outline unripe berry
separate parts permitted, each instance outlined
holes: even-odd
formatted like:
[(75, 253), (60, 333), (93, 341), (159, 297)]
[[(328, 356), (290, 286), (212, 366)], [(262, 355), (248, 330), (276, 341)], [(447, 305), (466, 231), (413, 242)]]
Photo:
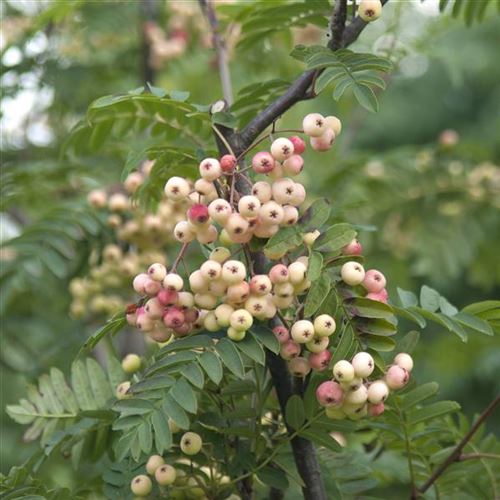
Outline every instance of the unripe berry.
[(319, 385), (316, 391), (316, 397), (320, 405), (324, 407), (329, 407), (338, 405), (342, 402), (344, 395), (343, 391), (340, 385), (333, 381), (325, 381)]
[(209, 256), (209, 259), (221, 263), (219, 264), (223, 264), (226, 260), (230, 258), (231, 254), (230, 250), (224, 247), (218, 247), (211, 251), (211, 252)]
[(136, 292), (137, 293), (141, 295), (145, 294), (145, 285), (149, 278), (148, 274), (144, 273), (141, 273), (134, 278), (133, 283), (133, 287)]
[(238, 203), (238, 209), (241, 215), (245, 217), (255, 217), (258, 215), (261, 204), (259, 199), (255, 196), (251, 195), (241, 197)]
[(195, 455), (201, 450), (202, 446), (202, 440), (200, 436), (196, 433), (192, 432), (187, 432), (181, 437), (180, 445), (181, 451), (187, 455)]
[(372, 405), (368, 405), (368, 414), (373, 417), (376, 417), (380, 415), (385, 412), (385, 407), (384, 403), (378, 403), (380, 404)]
[(298, 136), (293, 136), (289, 138), (289, 139), (292, 143), (294, 147), (294, 153), (298, 155), (300, 155), (305, 151), (306, 145), (305, 141), (300, 137)]
[(135, 326), (140, 330), (144, 332), (148, 332), (154, 329), (154, 320), (150, 318), (147, 314), (143, 314), (139, 316), (138, 316), (136, 321), (136, 325)]
[(193, 307), (194, 305), (194, 296), (190, 292), (180, 291), (182, 292), (178, 292), (178, 296), (177, 303), (178, 306), (184, 309), (189, 309)]
[(343, 247), (341, 251), (343, 255), (361, 255), (362, 253), (362, 246), (360, 242), (355, 238), (347, 245)]
[(192, 224), (198, 225), (202, 225), (206, 223), (209, 219), (209, 214), (207, 205), (197, 203), (191, 206), (187, 212), (187, 216), (189, 220)]
[(208, 208), (209, 215), (213, 220), (222, 225), (224, 225), (227, 221), (232, 212), (232, 208), (228, 201), (218, 198), (211, 202)]
[(166, 342), (171, 339), (172, 333), (172, 329), (167, 329), (164, 325), (160, 323), (156, 323), (154, 327), (151, 331), (147, 332), (148, 337), (157, 342), (161, 343)]
[(230, 319), (230, 326), (236, 330), (241, 331), (246, 331), (252, 326), (253, 322), (253, 318), (247, 310), (243, 309), (237, 309), (231, 314)]
[(365, 276), (365, 272), (363, 266), (357, 262), (353, 261), (349, 261), (344, 264), (341, 269), (341, 277), (344, 282), (350, 286), (354, 286), (358, 285), (363, 282)]
[(314, 324), (315, 334), (319, 337), (328, 337), (334, 333), (336, 329), (336, 322), (332, 316), (326, 314), (322, 314), (314, 319)]
[(274, 199), (277, 203), (281, 205), (290, 204), (294, 200), (295, 186), (294, 181), (288, 178), (283, 178), (276, 181), (272, 184), (272, 194)]
[(361, 384), (356, 390), (347, 392), (345, 398), (345, 403), (350, 404), (360, 405), (366, 403), (368, 396), (368, 391), (365, 385)]
[[(279, 224), (258, 224), (255, 228), (253, 233), (255, 237), (260, 238), (269, 238), (278, 232), (279, 228)], [(281, 258), (279, 257), (271, 257), (267, 254), (265, 249), (264, 251), (269, 258)], [(284, 215), (284, 210), (283, 213)]]
[(291, 205), (287, 205), (283, 207), (284, 216), (281, 224), (291, 226), (296, 224), (299, 218), (299, 213), (296, 207), (295, 207)]
[(321, 234), (319, 230), (314, 230), (314, 231), (306, 233), (303, 236), (303, 241), (306, 246), (311, 247), (319, 236)]
[(127, 192), (132, 194), (136, 192), (140, 185), (143, 183), (144, 179), (141, 173), (139, 172), (131, 172), (127, 177), (124, 182), (124, 187)]
[(217, 322), (220, 327), (228, 327), (230, 324), (230, 317), (234, 310), (230, 305), (226, 304), (221, 304), (216, 308), (214, 312), (215, 316)]
[(221, 298), (226, 294), (228, 287), (227, 283), (226, 283), (221, 279), (223, 278), (216, 279), (218, 280), (208, 282), (208, 290), (209, 292), (217, 297)]
[(249, 282), (251, 294), (252, 293), (256, 295), (262, 296), (266, 295), (271, 292), (272, 288), (272, 284), (270, 278), (266, 275), (254, 275)]
[(129, 208), (129, 200), (124, 194), (120, 193), (116, 193), (111, 195), (108, 202), (109, 209), (114, 212), (123, 212)]
[(246, 330), (238, 330), (230, 326), (227, 330), (227, 337), (236, 342), (238, 342), (244, 339), (246, 335)]
[(288, 368), (291, 374), (296, 377), (304, 377), (310, 372), (311, 368), (309, 364), (307, 359), (303, 357), (295, 357), (288, 363)]
[(197, 235), (191, 230), (189, 223), (186, 221), (181, 221), (176, 224), (174, 231), (174, 236), (176, 240), (183, 243), (187, 243), (193, 241)]
[(220, 329), (214, 311), (209, 311), (204, 318), (203, 323), (206, 330), (210, 332), (215, 332), (219, 330)]
[(370, 384), (368, 388), (368, 401), (373, 404), (378, 405), (376, 404), (382, 403), (386, 400), (389, 394), (389, 389), (386, 383), (382, 380), (378, 380)]
[(181, 200), (187, 197), (190, 192), (190, 188), (189, 184), (185, 178), (179, 177), (171, 177), (167, 182), (164, 189), (165, 195), (170, 199), (176, 201)]
[(326, 122), (324, 118), (321, 114), (317, 113), (310, 113), (304, 117), (302, 126), (303, 126), (304, 133), (310, 137), (319, 137), (324, 133), (327, 128)]
[(385, 303), (387, 303), (388, 299), (388, 293), (386, 289), (384, 289), (377, 293), (371, 293), (371, 292), (366, 295), (366, 299), (367, 298), (371, 300), (378, 301)]
[(160, 486), (167, 486), (172, 485), (175, 481), (177, 475), (176, 473), (176, 469), (170, 465), (164, 464), (157, 468), (155, 472), (155, 478), (157, 482)]
[(328, 337), (315, 337), (310, 341), (306, 343), (306, 346), (309, 351), (313, 353), (319, 353), (324, 351), (328, 348), (329, 342), (329, 341)]
[(184, 283), (184, 282), (181, 276), (175, 273), (168, 273), (163, 280), (163, 287), (168, 290), (173, 290), (179, 292), (183, 289)]
[(141, 497), (145, 497), (149, 495), (152, 489), (152, 483), (149, 477), (145, 475), (138, 475), (132, 479), (131, 484), (131, 490), (134, 495)]
[(131, 385), (130, 381), (125, 381), (118, 385), (115, 392), (116, 398), (119, 400), (125, 399), (130, 396), (127, 393)]
[(123, 358), (122, 363), (121, 363), (123, 371), (128, 374), (137, 372), (140, 369), (141, 365), (141, 358), (136, 354), (129, 354)]
[(275, 317), (277, 313), (277, 308), (275, 304), (273, 303), (272, 299), (272, 295), (268, 295), (267, 297), (266, 295), (266, 303), (265, 318), (267, 319), (271, 319)]
[(183, 312), (180, 308), (176, 307), (169, 307), (166, 311), (163, 317), (163, 322), (167, 328), (177, 328), (185, 322), (185, 317)]
[[(207, 180), (202, 178), (197, 180), (194, 184), (194, 188), (196, 192), (190, 195), (190, 199), (193, 203), (208, 202), (212, 201), (218, 198), (217, 191), (213, 183)], [(200, 195), (202, 195), (202, 199), (200, 201)]]
[(319, 137), (310, 137), (310, 143), (312, 148), (317, 151), (328, 151), (332, 146), (335, 140), (335, 134), (331, 128), (327, 128), (323, 134)]
[(284, 344), (290, 340), (290, 335), (288, 330), (285, 326), (281, 325), (279, 325), (273, 328), (273, 332), (275, 336), (280, 344)]
[(220, 163), (217, 159), (209, 158), (205, 158), (207, 159), (202, 160), (199, 166), (199, 173), (202, 178), (211, 182), (218, 178), (222, 175), (222, 171)]
[(292, 359), (300, 354), (301, 348), (298, 344), (291, 340), (288, 340), (281, 345), (280, 351), (280, 355), (283, 359), (288, 360)]
[(284, 212), (282, 206), (274, 201), (270, 201), (263, 204), (259, 211), (259, 215), (261, 220), (264, 225), (279, 225), (283, 220), (284, 216)]
[(272, 196), (272, 190), (271, 186), (268, 182), (264, 181), (259, 181), (254, 184), (252, 188), (252, 195), (257, 197), (262, 204), (267, 202), (271, 200)]
[(144, 289), (145, 293), (149, 296), (153, 296), (157, 294), (160, 291), (161, 287), (161, 283), (148, 278), (144, 283)]
[(267, 298), (260, 296), (250, 296), (245, 302), (245, 309), (253, 316), (259, 319), (265, 319), (266, 315), (267, 303)]
[(346, 360), (340, 360), (334, 365), (333, 370), (333, 374), (337, 381), (341, 382), (348, 383), (354, 379), (355, 375), (354, 369), (352, 365)]
[(385, 288), (386, 284), (386, 280), (384, 276), (380, 271), (373, 269), (366, 271), (364, 279), (362, 285), (368, 292), (373, 293), (379, 293)]
[(405, 353), (398, 353), (394, 359), (394, 363), (408, 372), (412, 371), (414, 365), (412, 357), (409, 354)]
[(291, 295), (287, 297), (280, 297), (276, 295), (272, 295), (272, 301), (278, 310), (283, 310), (287, 309), (293, 305), (294, 299), (293, 295)]
[(220, 165), (222, 170), (225, 174), (229, 174), (233, 172), (237, 164), (237, 159), (233, 155), (227, 154), (222, 157), (220, 161)]
[(308, 342), (313, 339), (314, 333), (314, 328), (313, 323), (307, 320), (300, 320), (292, 325), (291, 332), (291, 336), (294, 341), (300, 344), (304, 344)]
[(361, 19), (366, 22), (374, 21), (380, 17), (382, 9), (382, 5), (380, 0), (362, 0), (358, 8), (358, 14)]
[(200, 268), (200, 272), (205, 281), (213, 280), (217, 280), (221, 275), (222, 271), (222, 267), (220, 263), (210, 260), (208, 260), (202, 264)]
[(150, 456), (146, 464), (146, 470), (149, 475), (154, 475), (157, 469), (165, 463), (164, 458), (159, 455), (154, 455)]
[(205, 293), (208, 289), (208, 284), (200, 270), (195, 270), (189, 277), (189, 284), (192, 291), (196, 293)]
[(291, 205), (295, 206), (299, 206), (304, 202), (306, 197), (306, 193), (305, 189), (303, 185), (299, 183), (294, 183), (294, 187), (293, 198), (290, 202)]
[(166, 267), (162, 264), (160, 263), (156, 263), (151, 265), (148, 269), (148, 273), (149, 277), (155, 281), (162, 282), (165, 277), (167, 272)]
[(107, 200), (107, 196), (105, 191), (101, 190), (93, 190), (88, 194), (87, 199), (88, 202), (92, 207), (97, 208), (103, 208), (106, 206)]
[(292, 297), (293, 299), (294, 292), (294, 288), (292, 284), (288, 282), (284, 282), (286, 283), (279, 283), (275, 285), (273, 290), (276, 297), (283, 298), (288, 298)]
[(227, 288), (227, 297), (229, 302), (234, 303), (241, 303), (245, 301), (248, 297), (250, 293), (250, 289), (249, 285), (246, 281), (242, 281), (242, 282), (231, 285)]
[(198, 241), (203, 244), (208, 244), (206, 245), (213, 243), (217, 240), (218, 236), (218, 232), (216, 227), (213, 225), (207, 225), (209, 226), (203, 228), (202, 230), (198, 231), (197, 236), (196, 236)]
[(355, 373), (356, 377), (365, 378), (369, 377), (375, 368), (375, 364), (373, 358), (369, 353), (365, 352), (358, 352), (354, 357), (351, 362), (354, 368)]
[(283, 264), (277, 264), (270, 269), (269, 275), (270, 281), (274, 284), (287, 282), (289, 279), (289, 272), (287, 267)]
[(355, 404), (345, 403), (342, 407), (342, 409), (349, 419), (354, 420), (359, 420), (367, 416), (368, 405), (366, 403), (361, 405)]
[(161, 289), (158, 293), (156, 297), (159, 302), (164, 306), (169, 306), (174, 305), (177, 303), (178, 299), (178, 292), (174, 290), (170, 289)]
[(346, 418), (346, 416), (342, 409), (333, 406), (331, 407), (327, 407), (325, 410), (325, 414), (328, 418), (336, 420), (342, 420)]
[(268, 152), (258, 152), (252, 159), (252, 166), (253, 170), (257, 173), (265, 174), (270, 172), (274, 169), (275, 165), (275, 160), (272, 155)]
[(385, 376), (385, 381), (389, 389), (399, 389), (405, 386), (409, 380), (410, 376), (407, 370), (397, 365), (392, 365), (388, 370)]
[(341, 385), (345, 391), (355, 391), (359, 389), (359, 388), (363, 383), (363, 379), (360, 378), (355, 376), (350, 382), (341, 382)]
[[(200, 315), (200, 313), (198, 309), (192, 308), (188, 308), (190, 309), (183, 309), (184, 314), (185, 318), (185, 321), (189, 323), (193, 323), (197, 321)], [(193, 303), (194, 301), (194, 296), (193, 298)]]
[(286, 175), (295, 176), (301, 173), (304, 165), (304, 161), (302, 157), (298, 154), (294, 154), (284, 161), (282, 166), (283, 170)]
[(196, 293), (194, 296), (195, 301), (196, 305), (203, 309), (212, 309), (216, 307), (217, 303), (217, 297), (209, 293)]
[(174, 434), (180, 431), (182, 429), (174, 422), (176, 421), (172, 420), (169, 416), (168, 421), (168, 426), (171, 433)]
[(249, 222), (243, 217), (238, 213), (232, 213), (228, 218), (225, 225), (226, 230), (231, 237), (243, 235), (247, 233), (249, 229)]
[(328, 368), (332, 355), (328, 350), (323, 350), (325, 351), (315, 353), (311, 353), (308, 359), (310, 365), (313, 370), (318, 371), (322, 371)]
[(339, 118), (338, 118), (334, 116), (327, 116), (326, 118), (325, 116), (325, 121), (328, 128), (332, 129), (336, 137), (340, 134), (342, 128), (342, 124)]
[(293, 143), (288, 139), (283, 137), (277, 139), (272, 142), (271, 147), (271, 153), (275, 160), (283, 161), (292, 156), (294, 152), (294, 148)]
[(243, 263), (235, 260), (229, 260), (224, 263), (222, 267), (222, 278), (226, 283), (231, 284), (235, 284), (240, 282), (244, 280), (246, 276), (246, 269)]

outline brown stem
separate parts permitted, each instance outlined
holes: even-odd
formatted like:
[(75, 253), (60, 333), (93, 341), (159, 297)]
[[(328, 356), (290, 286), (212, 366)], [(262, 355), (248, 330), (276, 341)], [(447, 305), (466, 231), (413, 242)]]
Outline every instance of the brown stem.
[(144, 85), (150, 84), (154, 84), (155, 78), (155, 71), (150, 62), (151, 54), (151, 45), (146, 32), (148, 28), (148, 23), (155, 23), (155, 19), (157, 18), (156, 10), (156, 4), (155, 0), (141, 0), (139, 6), (140, 10), (141, 28), (142, 48), (141, 52), (142, 78)]
[(485, 420), (490, 416), (500, 402), (500, 393), (488, 406), (479, 417), (466, 435), (462, 439), (442, 464), (434, 471), (429, 479), (421, 486), (417, 490), (418, 493), (423, 493), (429, 489), (434, 483), (445, 471), (452, 463), (457, 461), (461, 455), (463, 449), (480, 427)]
[(171, 273), (175, 273), (177, 269), (179, 263), (182, 260), (185, 253), (186, 252), (189, 245), (189, 242), (183, 243), (181, 248), (180, 251), (175, 260), (170, 271)]
[(333, 50), (337, 50), (342, 47), (342, 40), (345, 28), (347, 13), (347, 0), (336, 0), (335, 6), (331, 20), (330, 26), (331, 32), (331, 38), (328, 47)]

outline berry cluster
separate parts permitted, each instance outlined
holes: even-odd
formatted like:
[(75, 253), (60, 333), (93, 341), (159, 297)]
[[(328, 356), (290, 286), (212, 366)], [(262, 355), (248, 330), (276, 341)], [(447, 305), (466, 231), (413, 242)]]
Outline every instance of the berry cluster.
[(320, 384), (315, 392), (318, 403), (326, 409), (326, 414), (329, 418), (336, 419), (349, 418), (353, 420), (360, 419), (369, 415), (374, 417), (383, 413), (385, 409), (384, 404), (391, 390), (401, 389), (408, 383), (413, 365), (413, 361), (410, 355), (405, 353), (399, 353), (394, 359), (393, 363), (387, 370), (383, 378), (372, 381), (368, 379), (374, 371), (376, 365), (373, 358), (368, 352), (358, 352), (351, 361), (341, 360), (336, 363), (333, 368), (333, 380), (326, 381)]

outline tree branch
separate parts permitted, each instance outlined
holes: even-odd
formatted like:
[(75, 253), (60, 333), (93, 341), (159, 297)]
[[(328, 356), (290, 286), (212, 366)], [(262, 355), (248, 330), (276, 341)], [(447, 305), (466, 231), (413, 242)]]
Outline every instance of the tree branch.
[(156, 5), (155, 0), (141, 0), (139, 5), (141, 24), (142, 50), (141, 54), (142, 72), (142, 80), (144, 84), (153, 84), (155, 79), (155, 71), (150, 62), (151, 51), (150, 42), (146, 34), (147, 27), (148, 23), (155, 22), (156, 16)]
[(484, 422), (493, 412), (500, 403), (500, 393), (482, 413), (466, 435), (462, 439), (442, 464), (436, 469), (428, 480), (421, 487), (417, 488), (417, 493), (423, 493), (429, 489), (434, 483), (445, 471), (451, 464), (459, 460), (463, 449)]
[[(270, 104), (261, 112), (243, 129), (239, 135), (239, 145), (236, 152), (239, 153), (251, 145), (255, 138), (285, 112), (295, 104), (310, 97), (308, 90), (311, 85), (321, 70), (308, 70), (303, 73), (293, 82), (285, 93)], [(355, 41), (366, 26), (368, 24), (357, 16), (346, 29), (341, 28), (342, 34), (341, 46), (333, 48), (345, 48)], [(342, 23), (345, 25), (346, 12), (343, 6), (346, 0), (336, 0), (336, 4), (332, 16), (339, 28)], [(381, 0), (383, 5), (390, 0)], [(335, 43), (332, 38), (329, 45)], [(332, 20), (332, 30), (334, 25)]]
[(219, 25), (213, 4), (213, 0), (199, 0), (201, 8), (210, 26), (213, 44), (216, 54), (223, 95), (224, 98), (228, 106), (232, 105), (233, 101), (233, 95), (228, 61), (226, 44), (220, 34)]
[(330, 24), (331, 38), (328, 44), (328, 48), (335, 51), (342, 47), (342, 40), (345, 28), (346, 21), (347, 15), (347, 0), (336, 0), (334, 9)]

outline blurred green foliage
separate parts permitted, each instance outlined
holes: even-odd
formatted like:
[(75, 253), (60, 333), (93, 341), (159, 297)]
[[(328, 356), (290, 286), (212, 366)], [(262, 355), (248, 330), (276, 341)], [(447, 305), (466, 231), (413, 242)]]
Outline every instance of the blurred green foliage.
[[(389, 289), (418, 289), (422, 283), (432, 284), (459, 307), (483, 299), (500, 297), (500, 215), (500, 70), (496, 59), (500, 38), (500, 21), (487, 10), (485, 22), (466, 28), (461, 20), (426, 15), (417, 5), (395, 6), (378, 23), (368, 28), (354, 48), (391, 56), (395, 64), (377, 114), (369, 114), (349, 96), (336, 103), (328, 91), (313, 102), (301, 103), (282, 119), (281, 128), (293, 128), (307, 110), (339, 115), (344, 128), (335, 148), (317, 165), (308, 157), (303, 178), (310, 194), (332, 197), (336, 217), (361, 225), (361, 237), (373, 266), (382, 268), (389, 280)], [(67, 374), (71, 361), (92, 327), (69, 318), (69, 279), (86, 273), (89, 253), (110, 239), (109, 231), (85, 209), (84, 199), (90, 188), (118, 182), (130, 148), (140, 150), (145, 142), (115, 143), (82, 155), (62, 154), (71, 128), (83, 117), (90, 102), (104, 95), (122, 93), (144, 84), (144, 43), (141, 27), (146, 19), (140, 2), (56, 2), (52, 4), (6, 1), (2, 5), (4, 39), (2, 77), (3, 140), (2, 151), (2, 237), (5, 241), (10, 230), (20, 238), (18, 249), (9, 244), (1, 247), (2, 269), (1, 425), (2, 429), (1, 469), (3, 473), (29, 456), (35, 447), (21, 443), (21, 429), (7, 418), (2, 408), (16, 401), (25, 384), (56, 365)], [(455, 337), (427, 329), (417, 349), (417, 379), (440, 380), (440, 397), (458, 400), (468, 416), (483, 408), (500, 387), (499, 337), (475, 337), (462, 345)], [(251, 83), (275, 78), (290, 81), (302, 66), (288, 55), (294, 43), (323, 44), (326, 39), (322, 22), (311, 17), (316, 26), (292, 32), (286, 22), (272, 39), (247, 32), (237, 46), (238, 29), (228, 23), (229, 16), (245, 16), (244, 4), (221, 6), (223, 28), (229, 31), (232, 78), (236, 91)], [(155, 65), (155, 87), (190, 91), (192, 101), (207, 104), (221, 96), (213, 53), (206, 43), (206, 28), (196, 6), (185, 14), (177, 4), (173, 12), (166, 2), (155, 2), (157, 25), (168, 39), (182, 20), (189, 37), (184, 53)], [(53, 458), (44, 471), (63, 486), (73, 486), (76, 479), (62, 459)], [(456, 144), (443, 145), (445, 128), (459, 133)], [(398, 498), (397, 486), (386, 498)], [(498, 422), (489, 422), (492, 429), (499, 431)]]

